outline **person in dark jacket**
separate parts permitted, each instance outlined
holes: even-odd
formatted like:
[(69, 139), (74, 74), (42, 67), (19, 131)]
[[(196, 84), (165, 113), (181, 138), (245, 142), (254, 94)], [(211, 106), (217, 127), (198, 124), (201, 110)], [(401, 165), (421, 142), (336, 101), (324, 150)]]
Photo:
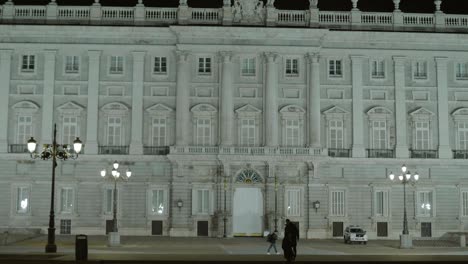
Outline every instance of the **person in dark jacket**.
[(291, 245), (293, 257), (293, 261), (296, 257), (297, 253), (297, 248), (296, 250), (297, 244), (297, 240), (299, 240), (299, 232), (295, 224), (294, 224), (288, 219), (286, 219), (285, 236), (285, 240), (286, 238), (289, 240), (289, 244)]
[(286, 236), (285, 236), (282, 241), (282, 246), (284, 257), (287, 261), (287, 263), (289, 263), (293, 262), (294, 258), (294, 254), (290, 239)]

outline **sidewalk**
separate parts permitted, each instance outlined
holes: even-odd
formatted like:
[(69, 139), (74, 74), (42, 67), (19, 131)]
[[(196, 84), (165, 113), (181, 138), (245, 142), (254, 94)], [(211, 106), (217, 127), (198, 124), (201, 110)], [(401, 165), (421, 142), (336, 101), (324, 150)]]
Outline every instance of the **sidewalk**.
[[(104, 260), (115, 261), (123, 261), (127, 260), (134, 264), (138, 261), (168, 260), (189, 261), (246, 261), (250, 262), (259, 261), (283, 261), (282, 255), (267, 255), (266, 250), (269, 244), (262, 238), (181, 238), (159, 237), (121, 237), (122, 243), (120, 247), (110, 248), (106, 246), (106, 236), (88, 236), (88, 259), (96, 261)], [(399, 241), (391, 240), (383, 240), (369, 241), (367, 245), (355, 244), (351, 245), (345, 244), (341, 240), (300, 240), (298, 246), (298, 255), (297, 262), (320, 261), (336, 261), (351, 260), (363, 263), (367, 261), (375, 262), (388, 261), (396, 263), (407, 261), (434, 261), (438, 260), (468, 262), (468, 248), (461, 248), (451, 244), (446, 244), (437, 247), (417, 246), (412, 249), (398, 249)], [(65, 261), (71, 261), (75, 259), (75, 236), (57, 236), (57, 244), (58, 250), (57, 254), (44, 254), (44, 249), (47, 239), (45, 235), (35, 238), (0, 247), (0, 263), (4, 263), (1, 259), (43, 259)], [(427, 243), (423, 241), (416, 241), (415, 245)], [(277, 246), (280, 251), (281, 245), (279, 240)]]

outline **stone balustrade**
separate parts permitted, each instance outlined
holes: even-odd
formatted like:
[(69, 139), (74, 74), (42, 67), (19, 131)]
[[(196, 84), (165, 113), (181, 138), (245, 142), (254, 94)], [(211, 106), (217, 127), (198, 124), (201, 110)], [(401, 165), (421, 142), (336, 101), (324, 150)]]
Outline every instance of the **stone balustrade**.
[(311, 155), (316, 156), (327, 155), (321, 148), (297, 147), (244, 147), (240, 146), (228, 147), (219, 146), (221, 147), (213, 146), (170, 146), (170, 154), (189, 154), (226, 155), (282, 155), (286, 156), (297, 155)]
[(184, 5), (178, 8), (146, 7), (142, 4), (138, 4), (134, 7), (114, 7), (102, 6), (98, 3), (88, 6), (60, 6), (54, 3), (42, 6), (26, 5), (15, 5), (11, 2), (6, 2), (0, 9), (0, 17), (3, 24), (13, 23), (18, 24), (24, 23), (71, 24), (102, 24), (123, 25), (140, 25), (147, 26), (154, 25), (199, 24), (216, 25), (239, 25), (302, 27), (312, 27), (366, 30), (378, 29), (378, 30), (468, 32), (468, 15), (454, 15), (437, 12), (429, 14), (413, 13), (404, 13), (398, 10), (394, 12), (362, 12), (354, 9), (348, 12), (338, 11), (321, 11), (315, 8), (304, 10), (278, 10), (271, 6), (264, 7), (250, 11), (242, 10), (241, 14), (236, 13), (236, 7), (210, 8), (192, 8)]

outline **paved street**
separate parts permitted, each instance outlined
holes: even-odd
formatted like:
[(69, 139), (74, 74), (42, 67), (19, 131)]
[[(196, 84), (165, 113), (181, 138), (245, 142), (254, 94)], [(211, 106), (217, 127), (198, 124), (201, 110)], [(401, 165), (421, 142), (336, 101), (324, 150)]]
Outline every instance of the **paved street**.
[[(103, 263), (107, 261), (112, 261), (106, 263), (140, 263), (137, 261), (159, 261), (153, 263), (165, 263), (163, 261), (188, 261), (193, 263), (211, 261), (220, 263), (224, 261), (269, 262), (283, 261), (282, 255), (266, 255), (268, 244), (263, 238), (230, 238), (226, 239), (212, 238), (180, 238), (158, 237), (122, 237), (122, 246), (115, 248), (106, 247), (106, 236), (88, 236), (89, 259), (92, 263)], [(347, 261), (366, 263), (389, 261), (395, 263), (407, 261), (439, 261), (446, 263), (453, 261), (463, 262), (468, 260), (468, 248), (461, 248), (455, 243), (436, 241), (415, 241), (414, 249), (404, 250), (398, 248), (399, 242), (394, 240), (385, 240), (371, 241), (366, 245), (355, 244), (351, 245), (345, 244), (340, 240), (299, 240), (297, 263), (312, 261), (316, 263), (323, 261), (330, 263), (343, 263)], [(47, 237), (42, 236), (0, 247), (0, 263), (58, 263), (65, 262), (69, 263), (75, 259), (75, 253), (74, 236), (57, 236), (58, 254), (44, 254), (43, 252)], [(280, 241), (278, 241), (278, 248), (280, 248)]]

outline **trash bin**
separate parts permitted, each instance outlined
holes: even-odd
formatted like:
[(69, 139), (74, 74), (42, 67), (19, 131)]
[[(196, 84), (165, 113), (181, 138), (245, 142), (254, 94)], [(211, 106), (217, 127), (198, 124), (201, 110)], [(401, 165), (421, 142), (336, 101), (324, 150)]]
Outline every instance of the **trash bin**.
[(76, 235), (75, 246), (75, 256), (77, 261), (80, 260), (87, 260), (88, 258), (88, 249), (87, 236), (83, 234), (78, 234), (80, 235)]

